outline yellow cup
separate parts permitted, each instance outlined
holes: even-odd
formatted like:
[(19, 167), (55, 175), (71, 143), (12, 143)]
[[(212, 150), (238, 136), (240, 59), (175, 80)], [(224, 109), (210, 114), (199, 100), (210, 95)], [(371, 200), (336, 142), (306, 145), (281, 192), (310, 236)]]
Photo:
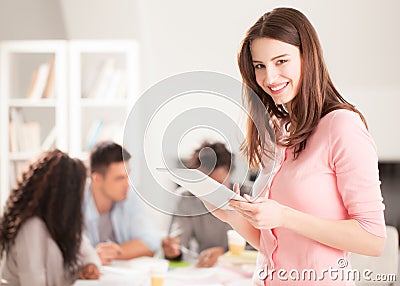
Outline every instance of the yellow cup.
[(166, 275), (168, 271), (169, 263), (167, 260), (163, 260), (162, 259), (158, 260), (155, 260), (150, 270), (151, 284), (151, 286), (162, 286), (164, 283)]
[(228, 230), (227, 233), (228, 242), (228, 246), (229, 250), (232, 255), (241, 255), (245, 248), (246, 244), (246, 240), (238, 233), (234, 230)]
[(241, 252), (243, 252), (245, 248), (245, 244), (240, 245), (238, 244), (228, 244), (229, 251), (230, 251), (232, 255), (239, 255), (243, 253)]
[(165, 277), (161, 277), (153, 276), (152, 274), (151, 281), (151, 285), (154, 286), (162, 286), (164, 283)]

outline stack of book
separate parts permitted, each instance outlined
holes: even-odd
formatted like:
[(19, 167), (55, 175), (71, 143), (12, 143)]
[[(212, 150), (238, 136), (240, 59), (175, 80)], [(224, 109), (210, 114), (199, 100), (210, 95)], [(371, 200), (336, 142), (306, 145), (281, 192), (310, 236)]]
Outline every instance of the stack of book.
[(55, 60), (53, 56), (50, 61), (46, 63), (41, 64), (34, 72), (32, 76), (31, 83), (28, 91), (27, 98), (29, 99), (52, 98), (54, 97), (54, 68)]
[(100, 99), (109, 102), (115, 99), (120, 99), (125, 97), (126, 89), (126, 73), (124, 70), (117, 67), (116, 60), (113, 58), (109, 58), (104, 61), (99, 69), (97, 74), (94, 78), (93, 82), (88, 90), (83, 92), (83, 98), (96, 99)]
[(56, 137), (56, 129), (54, 126), (47, 135), (42, 142), (41, 139), (41, 128), (40, 123), (36, 121), (32, 121), (26, 122), (23, 118), (22, 110), (19, 108), (11, 108), (10, 110), (9, 139), (10, 152), (15, 153), (19, 152), (30, 153), (37, 153), (41, 151), (47, 150), (55, 145)]

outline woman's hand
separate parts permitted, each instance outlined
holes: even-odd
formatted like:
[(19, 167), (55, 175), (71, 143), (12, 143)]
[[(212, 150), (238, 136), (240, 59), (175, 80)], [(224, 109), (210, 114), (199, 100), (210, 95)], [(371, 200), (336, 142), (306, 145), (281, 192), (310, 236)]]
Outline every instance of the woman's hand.
[(86, 279), (95, 280), (99, 279), (100, 275), (99, 269), (98, 268), (95, 264), (91, 263), (90, 263), (86, 265), (78, 272), (78, 279)]
[[(204, 205), (209, 209), (211, 213), (222, 221), (228, 223), (234, 229), (242, 235), (254, 248), (259, 249), (260, 245), (260, 230), (251, 224), (240, 212), (236, 211), (227, 210), (215, 209), (216, 208), (203, 200)], [(239, 184), (235, 183), (233, 189), (236, 194), (240, 194)], [(253, 203), (244, 203), (247, 205)], [(231, 200), (230, 202), (237, 203)]]
[(224, 253), (224, 249), (221, 247), (213, 247), (211, 248), (210, 248), (203, 250), (200, 254), (198, 262), (196, 265), (196, 267), (211, 267), (215, 265), (218, 260), (218, 257), (222, 255)]
[(247, 202), (243, 202), (239, 201), (231, 200), (229, 205), (233, 208), (239, 213), (253, 226), (258, 229), (270, 229), (283, 226), (284, 224), (284, 220), (283, 215), (285, 207), (277, 202), (263, 197), (258, 198), (254, 201), (251, 201), (249, 195), (243, 195)]

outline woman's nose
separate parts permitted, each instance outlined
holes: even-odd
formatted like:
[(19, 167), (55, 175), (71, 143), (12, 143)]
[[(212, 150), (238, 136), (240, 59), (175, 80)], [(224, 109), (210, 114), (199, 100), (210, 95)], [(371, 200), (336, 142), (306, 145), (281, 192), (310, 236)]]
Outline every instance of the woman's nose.
[(276, 81), (278, 73), (276, 68), (269, 66), (270, 67), (266, 67), (265, 71), (264, 84), (266, 86), (272, 85), (272, 84), (276, 83)]

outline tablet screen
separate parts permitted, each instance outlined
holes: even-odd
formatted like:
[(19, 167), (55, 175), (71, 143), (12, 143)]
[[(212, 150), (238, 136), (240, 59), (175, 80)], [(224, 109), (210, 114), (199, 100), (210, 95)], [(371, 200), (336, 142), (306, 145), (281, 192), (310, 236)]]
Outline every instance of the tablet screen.
[(196, 169), (184, 169), (176, 168), (172, 169), (162, 168), (157, 168), (157, 170), (163, 173), (167, 174), (168, 178), (185, 188), (194, 195), (199, 198), (208, 202), (218, 208), (226, 210), (233, 210), (228, 205), (229, 200), (233, 199), (235, 200), (246, 201), (245, 199), (231, 190), (200, 171)]

